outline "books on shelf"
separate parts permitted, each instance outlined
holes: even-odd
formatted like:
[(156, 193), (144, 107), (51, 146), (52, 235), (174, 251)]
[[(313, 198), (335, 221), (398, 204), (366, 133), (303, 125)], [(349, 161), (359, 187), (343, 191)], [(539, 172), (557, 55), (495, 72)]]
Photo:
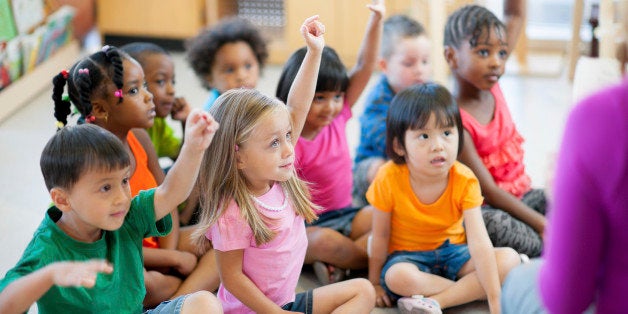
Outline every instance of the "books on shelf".
[[(11, 39), (0, 39), (0, 90), (19, 78), (21, 76), (31, 71), (38, 65), (47, 59), (61, 47), (68, 43), (72, 38), (71, 22), (75, 14), (75, 8), (68, 6), (63, 6), (44, 19), (38, 22), (38, 26), (34, 28), (28, 33), (23, 34), (18, 31)], [(17, 1), (13, 0), (12, 3), (21, 3), (21, 11), (27, 7), (36, 8), (37, 6), (24, 0)], [(34, 22), (34, 16), (22, 15)], [(18, 15), (14, 15), (16, 26), (21, 23), (17, 23)], [(0, 10), (2, 7), (2, 2), (7, 0), (0, 0)], [(12, 12), (16, 12), (14, 7)]]

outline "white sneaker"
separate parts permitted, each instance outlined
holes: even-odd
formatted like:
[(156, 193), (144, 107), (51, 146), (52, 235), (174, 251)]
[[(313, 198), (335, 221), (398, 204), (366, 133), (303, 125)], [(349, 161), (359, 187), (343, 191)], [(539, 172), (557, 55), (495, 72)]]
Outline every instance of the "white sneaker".
[(520, 253), (519, 256), (520, 256), (521, 264), (526, 264), (530, 263), (530, 259), (526, 254)]
[(441, 310), (440, 305), (436, 300), (419, 295), (414, 295), (411, 297), (403, 297), (398, 300), (397, 304), (399, 311), (403, 314), (442, 314)]

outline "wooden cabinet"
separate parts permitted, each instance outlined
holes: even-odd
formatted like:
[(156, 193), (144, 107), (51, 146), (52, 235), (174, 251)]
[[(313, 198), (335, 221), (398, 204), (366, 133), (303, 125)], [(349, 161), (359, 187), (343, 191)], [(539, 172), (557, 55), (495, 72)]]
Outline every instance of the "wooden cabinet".
[(184, 39), (196, 35), (200, 29), (206, 25), (205, 10), (205, 0), (179, 0), (175, 1), (163, 0), (97, 0), (97, 21), (99, 30), (103, 36), (109, 35), (151, 37), (174, 39)]

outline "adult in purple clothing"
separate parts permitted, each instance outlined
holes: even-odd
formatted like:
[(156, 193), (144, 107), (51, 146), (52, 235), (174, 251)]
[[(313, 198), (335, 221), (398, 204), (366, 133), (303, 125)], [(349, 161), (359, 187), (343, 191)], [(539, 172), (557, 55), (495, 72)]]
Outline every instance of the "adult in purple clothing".
[(625, 313), (625, 292), (628, 288), (628, 180), (628, 78), (622, 83), (599, 92), (582, 101), (569, 115), (555, 173), (553, 204), (550, 211), (545, 250), (543, 261), (524, 266), (512, 271), (505, 284), (502, 299), (503, 313), (536, 313), (546, 311), (552, 313), (581, 313), (593, 304), (597, 313)]

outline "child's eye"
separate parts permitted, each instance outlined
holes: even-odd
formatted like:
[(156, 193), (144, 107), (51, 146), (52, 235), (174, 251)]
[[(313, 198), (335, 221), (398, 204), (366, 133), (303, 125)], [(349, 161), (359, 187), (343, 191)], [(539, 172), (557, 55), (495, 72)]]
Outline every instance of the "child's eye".
[(419, 135), (418, 138), (421, 139), (427, 139), (430, 137), (425, 133), (423, 133)]
[(325, 100), (325, 97), (321, 95), (315, 95), (314, 100), (316, 102), (321, 102)]
[(292, 139), (292, 134), (293, 133), (290, 132), (286, 133), (286, 139), (289, 141), (293, 140)]
[(489, 55), (489, 53), (487, 49), (481, 49), (476, 53), (482, 57), (488, 57)]
[(246, 69), (248, 70), (252, 68), (252, 64), (250, 63), (246, 63), (245, 66)]
[(101, 192), (107, 192), (111, 190), (111, 185), (107, 184), (103, 186), (100, 189)]
[(171, 84), (173, 85), (177, 84), (176, 83), (175, 79), (172, 79)]
[(136, 87), (132, 87), (134, 88), (130, 88), (128, 92), (128, 94), (133, 95), (137, 94), (139, 91), (140, 90)]
[(508, 54), (507, 50), (503, 49), (499, 51), (499, 54), (500, 58), (504, 59), (506, 58)]
[(279, 147), (279, 141), (278, 139), (274, 139), (271, 143), (271, 147), (276, 148), (274, 147)]
[(343, 94), (336, 94), (334, 97), (334, 101), (341, 101), (343, 98)]
[(405, 61), (407, 62), (403, 62), (402, 65), (405, 67), (412, 67), (414, 64), (414, 62), (410, 61)]
[(444, 135), (447, 136), (453, 135), (452, 134), (453, 132), (449, 130), (445, 130), (447, 131), (444, 131)]
[(145, 80), (142, 85), (142, 86), (146, 91), (148, 88), (148, 84)]
[(129, 177), (125, 177), (122, 181), (123, 186), (125, 186), (129, 185), (129, 181), (130, 181)]
[(234, 72), (234, 68), (230, 67), (226, 68), (224, 70), (225, 73), (232, 73)]
[(165, 84), (165, 80), (160, 80), (162, 79), (158, 80), (155, 82), (159, 85), (157, 86), (163, 87)]

